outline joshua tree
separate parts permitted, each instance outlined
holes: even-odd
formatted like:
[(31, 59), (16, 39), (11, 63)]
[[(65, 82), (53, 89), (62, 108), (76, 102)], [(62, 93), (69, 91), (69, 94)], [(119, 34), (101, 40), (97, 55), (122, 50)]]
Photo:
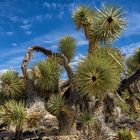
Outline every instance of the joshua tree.
[[(73, 57), (75, 52), (75, 48), (76, 46), (75, 41), (71, 36), (66, 36), (59, 41), (59, 49), (60, 53), (54, 53), (51, 51), (39, 46), (34, 46), (28, 49), (27, 53), (23, 61), (22, 66), (23, 75), (25, 80), (27, 79), (27, 66), (32, 55), (32, 51), (39, 51), (43, 53), (49, 58), (46, 59), (54, 61), (56, 66), (58, 64), (64, 67), (68, 75), (68, 80), (65, 85), (69, 86), (68, 90), (64, 94), (65, 103), (64, 104), (74, 111), (73, 108), (81, 97), (79, 95), (81, 94), (88, 95), (87, 97), (93, 96), (98, 99), (102, 100), (106, 96), (108, 92), (112, 92), (116, 90), (118, 85), (120, 81), (120, 76), (122, 72), (123, 67), (122, 60), (123, 62), (123, 57), (119, 50), (110, 47), (100, 48), (100, 42), (109, 42), (113, 40), (119, 36), (125, 25), (125, 22), (123, 18), (123, 13), (122, 9), (109, 6), (102, 7), (100, 10), (95, 11), (88, 7), (84, 6), (79, 6), (73, 13), (73, 19), (78, 29), (83, 29), (84, 33), (89, 42), (89, 55), (79, 64), (77, 69), (75, 73), (73, 71), (69, 63)], [(39, 87), (47, 88), (50, 82), (51, 88), (57, 83), (58, 78), (54, 78), (55, 80), (51, 81), (51, 76), (49, 77), (53, 71), (48, 72), (48, 77), (44, 74), (51, 69), (44, 63), (35, 66), (33, 69), (36, 74), (36, 83), (38, 83)], [(58, 101), (53, 99), (56, 99), (54, 98), (49, 101), (49, 105), (52, 108), (51, 104)], [(68, 119), (68, 115), (63, 121)], [(60, 114), (64, 115), (62, 112)], [(65, 122), (68, 124), (68, 121)], [(59, 86), (62, 87), (64, 86)], [(60, 98), (55, 98), (58, 99)]]
[[(74, 96), (70, 96), (65, 103), (65, 106), (70, 105), (74, 105), (77, 99), (71, 98), (74, 97), (75, 89), (73, 79), (73, 72), (71, 67), (69, 63), (72, 58), (75, 51), (75, 46), (76, 46), (75, 41), (72, 37), (68, 36), (65, 36), (67, 37), (62, 38), (59, 43), (59, 48), (60, 52), (62, 52), (65, 54), (59, 53), (54, 53), (51, 51), (44, 48), (38, 46), (34, 46), (28, 49), (27, 54), (24, 59), (22, 64), (22, 68), (23, 72), (24, 80), (26, 80), (28, 79), (26, 69), (27, 71), (27, 65), (29, 61), (31, 58), (32, 51), (38, 51), (42, 52), (48, 57), (45, 63), (42, 63), (42, 62), (34, 66), (33, 71), (35, 72), (33, 72), (36, 78), (36, 82), (35, 83), (43, 90), (47, 90), (53, 92), (54, 88), (56, 88), (57, 85), (58, 87), (59, 73), (58, 64), (64, 67), (68, 75), (68, 80), (66, 83), (66, 85), (70, 85), (69, 92)], [(64, 113), (62, 109), (59, 116), (57, 116), (60, 121), (60, 128), (63, 128), (60, 130), (63, 134), (63, 132), (65, 129), (65, 127), (62, 127), (61, 123), (65, 124), (65, 126), (69, 127), (69, 132), (70, 134), (70, 129), (72, 126), (70, 122), (73, 122), (74, 115), (74, 111), (70, 106), (66, 108), (69, 110), (72, 110), (70, 111), (72, 115), (72, 116), (65, 113)], [(62, 87), (65, 87), (65, 83), (62, 85), (59, 86), (58, 88), (60, 91)], [(67, 50), (66, 45), (67, 44), (71, 45), (69, 46)], [(60, 98), (56, 98), (56, 102)], [(62, 117), (63, 115), (64, 119), (62, 119)], [(68, 133), (68, 131), (66, 132), (65, 130), (65, 133)], [(50, 102), (48, 103), (53, 103), (51, 102)], [(69, 50), (68, 52), (66, 51)]]
[[(1, 76), (1, 80), (2, 84), (1, 92), (6, 95), (10, 96), (14, 96), (22, 93), (23, 87), (27, 89), (30, 82), (32, 81), (31, 85), (36, 91), (39, 96), (42, 93), (46, 93), (41, 97), (45, 98), (46, 108), (48, 111), (57, 117), (59, 121), (60, 131), (61, 134), (72, 134), (74, 129), (73, 128), (76, 118), (76, 116), (80, 116), (79, 121), (83, 123), (82, 125), (86, 128), (91, 126), (93, 120), (93, 113), (98, 114), (97, 107), (101, 110), (99, 113), (102, 114), (103, 100), (106, 105), (106, 107), (109, 112), (112, 112), (114, 107), (114, 99), (110, 98), (110, 94), (118, 92), (121, 96), (122, 91), (124, 91), (129, 88), (130, 85), (140, 77), (140, 69), (139, 65), (140, 61), (140, 55), (138, 50), (133, 57), (128, 59), (127, 63), (128, 67), (131, 67), (133, 71), (130, 76), (125, 79), (121, 81), (121, 77), (124, 71), (124, 58), (120, 50), (116, 48), (113, 48), (107, 45), (108, 44), (121, 35), (126, 23), (123, 17), (123, 9), (110, 6), (102, 6), (101, 9), (94, 10), (89, 7), (85, 6), (80, 6), (75, 9), (72, 16), (75, 23), (78, 29), (82, 29), (84, 32), (86, 37), (89, 42), (88, 53), (82, 61), (78, 63), (78, 65), (75, 71), (72, 68), (70, 64), (75, 54), (76, 46), (76, 42), (74, 38), (69, 36), (65, 36), (59, 40), (58, 44), (58, 48), (59, 52), (55, 53), (45, 48), (38, 46), (33, 46), (28, 49), (26, 54), (22, 63), (22, 71), (23, 73), (24, 85), (22, 79), (17, 76), (14, 72), (8, 72), (4, 75)], [(28, 64), (31, 59), (33, 51), (41, 52), (46, 55), (46, 60), (36, 63), (32, 68), (32, 76), (30, 77), (27, 72)], [(68, 77), (66, 81), (61, 84), (59, 83), (60, 79), (61, 67), (64, 67), (67, 73)], [(1, 115), (2, 119), (4, 115), (6, 116), (5, 106), (10, 104), (6, 103), (2, 108)], [(93, 97), (95, 100), (95, 105), (90, 108), (89, 103)], [(84, 108), (77, 109), (77, 105), (82, 104), (86, 104)], [(21, 118), (21, 125), (24, 119), (25, 115), (22, 107), (23, 116)], [(21, 106), (17, 103), (11, 103), (17, 107)], [(11, 116), (9, 120), (10, 124), (13, 120)], [(19, 124), (16, 124), (17, 128), (20, 127)], [(103, 116), (100, 120), (104, 121)], [(103, 123), (102, 127), (106, 124), (103, 121)], [(134, 62), (136, 63), (131, 63), (128, 61)], [(58, 93), (52, 95), (54, 92)], [(64, 93), (62, 92), (65, 87)], [(14, 108), (10, 108), (10, 112), (12, 109)], [(78, 110), (76, 113), (76, 109)]]
[(126, 24), (124, 19), (123, 16), (123, 11), (121, 8), (117, 8), (110, 5), (104, 5), (100, 8), (102, 9), (97, 9), (97, 11), (93, 10), (89, 7), (85, 6), (80, 6), (75, 9), (73, 13), (73, 19), (78, 29), (81, 29), (81, 27), (84, 31), (85, 35), (89, 42), (89, 52), (91, 52), (96, 48), (98, 47), (100, 42), (104, 41), (105, 42), (111, 41), (114, 39), (115, 39), (120, 36), (121, 33), (124, 28), (125, 24)]

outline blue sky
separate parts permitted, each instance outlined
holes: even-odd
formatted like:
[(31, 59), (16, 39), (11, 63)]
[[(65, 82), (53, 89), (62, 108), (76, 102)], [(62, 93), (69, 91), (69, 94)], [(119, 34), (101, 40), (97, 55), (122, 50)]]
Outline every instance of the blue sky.
[[(87, 42), (85, 38), (83, 33), (77, 30), (72, 20), (71, 15), (74, 8), (81, 4), (85, 4), (91, 7), (95, 8), (99, 8), (101, 4), (106, 3), (111, 3), (115, 5), (120, 6), (125, 10), (125, 14), (128, 24), (128, 25), (122, 36), (116, 41), (115, 40), (115, 45), (121, 48), (124, 53), (128, 55), (132, 53), (135, 47), (140, 47), (140, 1), (138, 0), (78, 0), (0, 0), (0, 72), (2, 72), (10, 68), (11, 68), (20, 72), (20, 67), (25, 53), (28, 47), (35, 45), (40, 45), (52, 50), (57, 51), (57, 47), (58, 41), (61, 37), (68, 34), (72, 36), (76, 39), (78, 44), (77, 47), (77, 55), (74, 59), (72, 63), (76, 65), (76, 61), (86, 53), (87, 49)], [(36, 53), (31, 63), (31, 64), (38, 60), (42, 59), (44, 57), (40, 54)]]

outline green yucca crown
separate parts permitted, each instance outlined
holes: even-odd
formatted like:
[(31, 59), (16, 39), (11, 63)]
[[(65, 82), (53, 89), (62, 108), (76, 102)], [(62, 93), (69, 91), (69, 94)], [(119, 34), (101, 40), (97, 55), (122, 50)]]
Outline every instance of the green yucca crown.
[(79, 63), (75, 76), (75, 84), (79, 89), (79, 90), (85, 94), (90, 94), (88, 95), (94, 96), (100, 98), (104, 97), (108, 91), (109, 92), (112, 91), (116, 89), (120, 81), (120, 71), (118, 71), (118, 68), (116, 64), (112, 58), (104, 51), (102, 51), (106, 48), (99, 48), (94, 52), (95, 53), (88, 56), (88, 57), (84, 59), (84, 61)]
[(79, 124), (80, 122), (84, 128), (92, 126), (90, 127), (92, 127), (95, 121), (95, 119), (93, 113), (85, 111), (86, 112), (82, 112), (79, 117), (78, 120)]
[(36, 82), (36, 86), (40, 89), (41, 92), (49, 91), (53, 91), (56, 90), (57, 87), (55, 86), (58, 86), (58, 82), (60, 73), (60, 69), (58, 64), (52, 60), (50, 59), (46, 59), (45, 61), (36, 63), (34, 67), (33, 66), (34, 74), (34, 78)]
[(78, 29), (83, 28), (85, 26), (89, 26), (90, 23), (89, 22), (90, 19), (88, 19), (92, 17), (94, 12), (93, 11), (91, 8), (83, 5), (78, 7), (74, 10), (74, 11), (72, 15), (72, 17)]
[(123, 17), (123, 13), (124, 13), (122, 9), (121, 8), (117, 8), (109, 5), (104, 5), (100, 8), (102, 9), (97, 9), (97, 11), (94, 17), (95, 17), (94, 21), (91, 27), (91, 30), (90, 35), (95, 37), (99, 40), (106, 41), (110, 41), (120, 36), (125, 27), (126, 23)]
[(64, 37), (60, 39), (59, 44), (59, 51), (65, 55), (67, 57), (68, 61), (69, 63), (74, 56), (75, 54), (76, 45), (76, 42), (74, 38), (70, 36), (64, 36)]

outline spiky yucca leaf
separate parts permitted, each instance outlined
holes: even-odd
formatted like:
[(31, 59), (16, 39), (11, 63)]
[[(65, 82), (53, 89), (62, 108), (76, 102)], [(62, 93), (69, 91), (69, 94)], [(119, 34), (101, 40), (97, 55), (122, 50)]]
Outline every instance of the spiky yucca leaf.
[(36, 81), (36, 85), (41, 91), (42, 92), (48, 91), (52, 91), (56, 90), (57, 87), (56, 87), (58, 84), (59, 76), (60, 68), (59, 70), (59, 65), (57, 63), (50, 59), (49, 59), (45, 60), (46, 61), (36, 63), (34, 67), (33, 66), (34, 73), (34, 77)]
[(58, 95), (54, 96), (54, 94), (48, 102), (47, 105), (47, 110), (55, 116), (57, 116), (57, 118), (60, 114), (62, 112), (67, 113), (65, 114), (70, 115), (71, 112), (69, 108), (65, 105), (65, 101), (63, 97), (62, 99), (62, 96)]
[(140, 48), (137, 48), (132, 56), (129, 56), (126, 62), (126, 64), (129, 70), (133, 72), (138, 69), (140, 69)]
[(65, 55), (67, 57), (68, 61), (69, 63), (74, 56), (75, 54), (76, 45), (76, 42), (74, 38), (70, 36), (64, 36), (64, 37), (60, 39), (59, 44), (59, 51)]
[(120, 76), (120, 73), (123, 73), (125, 69), (124, 63), (125, 61), (124, 62), (124, 57), (120, 50), (117, 48), (107, 47), (104, 47), (96, 49), (94, 55), (93, 53), (94, 57), (101, 57), (101, 55), (107, 58), (110, 63), (115, 70), (118, 70), (118, 76)]
[(0, 118), (1, 118), (3, 122), (6, 122), (10, 125), (17, 126), (21, 126), (25, 123), (23, 122), (26, 122), (26, 111), (24, 107), (24, 104), (21, 102), (17, 103), (16, 101), (12, 100), (8, 102), (7, 102), (3, 105), (0, 107)]
[(82, 112), (80, 115), (78, 120), (80, 124), (81, 123), (83, 127), (83, 128), (87, 128), (88, 126), (88, 128), (93, 126), (94, 122), (95, 124), (95, 119), (93, 115), (93, 113), (85, 111), (86, 112)]
[(88, 33), (90, 29), (90, 24), (93, 22), (91, 22), (93, 19), (94, 11), (89, 7), (82, 5), (83, 6), (78, 6), (74, 11), (72, 15), (73, 21), (74, 19), (74, 22), (78, 29), (81, 29), (81, 27), (84, 31), (87, 38), (88, 38)]
[(12, 97), (12, 98), (18, 96), (22, 94), (24, 87), (24, 83), (22, 78), (21, 80), (18, 76), (18, 73), (14, 71), (10, 70), (0, 75), (1, 84), (2, 90), (2, 92), (5, 96)]
[(98, 53), (95, 53), (88, 56), (83, 62), (79, 63), (75, 76), (75, 84), (79, 89), (79, 90), (85, 94), (88, 94), (96, 97), (101, 98), (105, 96), (107, 92), (112, 91), (114, 91), (117, 87), (120, 81), (119, 73), (118, 68), (114, 62), (108, 54), (101, 50), (103, 49), (99, 48)]
[(97, 12), (95, 16), (95, 23), (94, 21), (91, 27), (91, 31), (90, 35), (93, 36), (94, 36), (99, 40), (106, 41), (110, 41), (120, 36), (125, 27), (126, 23), (123, 17), (124, 12), (123, 11), (121, 8), (117, 8), (110, 5), (104, 5), (100, 8), (102, 9), (97, 9)]

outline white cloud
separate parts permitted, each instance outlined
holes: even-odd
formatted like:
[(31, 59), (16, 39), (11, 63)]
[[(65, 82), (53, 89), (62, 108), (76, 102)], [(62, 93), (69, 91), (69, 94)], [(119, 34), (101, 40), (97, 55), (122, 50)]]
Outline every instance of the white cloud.
[(17, 43), (12, 43), (12, 46), (16, 47), (17, 45)]
[(32, 31), (25, 31), (25, 34), (29, 35), (32, 34)]
[(132, 55), (130, 54), (134, 54), (133, 53), (136, 48), (140, 48), (140, 42), (135, 42), (137, 43), (134, 43), (121, 47), (122, 52), (127, 56)]
[(6, 34), (10, 36), (13, 35), (13, 32), (6, 32)]
[(79, 40), (78, 45), (79, 46), (81, 46), (88, 45), (88, 41), (86, 40), (81, 40), (83, 39)]
[(12, 22), (17, 22), (18, 21), (18, 17), (16, 16), (12, 16), (10, 17), (9, 17)]
[(0, 74), (4, 73), (9, 69), (1, 69), (0, 72)]
[[(11, 48), (8, 48), (0, 52), (1, 59), (4, 60), (5, 58), (6, 62), (4, 64), (0, 64), (0, 68), (3, 69), (12, 67), (20, 72), (21, 72), (20, 66), (21, 67), (22, 60), (26, 52), (28, 47), (30, 47), (34, 45), (37, 45), (42, 46), (46, 48), (56, 52), (57, 50), (58, 41), (62, 36), (67, 35), (68, 32), (71, 36), (73, 36), (77, 41), (77, 42), (80, 46), (83, 45), (88, 44), (86, 43), (84, 35), (80, 32), (64, 30), (59, 29), (54, 31), (35, 38), (33, 38), (30, 40), (26, 42), (20, 43), (13, 42), (13, 44), (11, 45), (15, 46), (15, 49)], [(79, 55), (75, 57), (72, 63), (73, 66), (77, 64), (77, 62), (82, 56), (83, 55)], [(35, 56), (36, 59), (33, 59), (32, 63), (37, 60), (43, 57), (36, 57), (36, 54)], [(6, 60), (9, 58), (10, 58), (10, 60)], [(40, 54), (43, 56), (45, 55)], [(24, 30), (27, 31), (29, 30)], [(37, 53), (33, 53), (35, 54)]]
[(15, 57), (7, 61), (6, 60), (6, 64), (13, 65), (18, 65), (19, 66), (21, 64), (24, 57), (25, 56), (18, 56), (16, 57)]
[(43, 7), (52, 8), (57, 9), (55, 8), (60, 8), (62, 6), (58, 3), (54, 3), (44, 2), (43, 5)]
[(29, 20), (27, 19), (23, 19), (22, 22), (23, 24), (27, 25), (29, 22)]
[(64, 15), (64, 11), (61, 11), (58, 16), (59, 19), (62, 19)]
[(82, 61), (83, 58), (85, 58), (85, 55), (84, 55), (80, 53), (81, 54), (76, 54), (76, 55), (73, 60), (70, 64), (74, 70), (77, 66), (78, 64), (78, 63)]
[(25, 30), (28, 30), (31, 26), (31, 24), (24, 24), (26, 25), (21, 25), (20, 27)]
[(135, 35), (139, 35), (140, 33), (140, 13), (129, 13), (129, 15), (127, 19), (128, 21), (128, 25), (124, 34), (124, 36), (128, 37), (127, 36)]

